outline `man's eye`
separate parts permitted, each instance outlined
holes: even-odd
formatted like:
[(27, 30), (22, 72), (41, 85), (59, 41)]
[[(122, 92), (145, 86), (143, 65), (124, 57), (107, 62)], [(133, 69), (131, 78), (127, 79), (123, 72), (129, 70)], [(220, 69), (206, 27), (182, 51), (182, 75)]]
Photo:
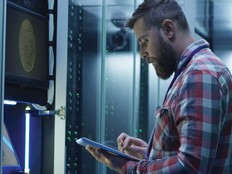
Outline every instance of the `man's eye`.
[(147, 47), (148, 45), (148, 40), (141, 40), (140, 42), (139, 40), (139, 45), (142, 47)]
[(147, 39), (144, 43), (145, 47), (146, 46), (148, 45), (148, 41)]
[(148, 40), (146, 40), (142, 42), (142, 46), (144, 47), (145, 45), (145, 48), (148, 44)]

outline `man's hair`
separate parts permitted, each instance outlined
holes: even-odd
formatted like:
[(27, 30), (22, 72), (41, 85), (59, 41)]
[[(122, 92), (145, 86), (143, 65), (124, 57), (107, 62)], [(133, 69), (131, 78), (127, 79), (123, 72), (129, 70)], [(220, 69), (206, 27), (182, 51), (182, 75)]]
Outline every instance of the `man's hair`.
[(189, 30), (188, 22), (187, 21), (184, 13), (181, 7), (176, 0), (144, 0), (144, 2), (138, 6), (138, 7), (134, 12), (132, 16), (127, 22), (127, 26), (132, 29), (133, 29), (135, 23), (139, 18), (143, 18), (144, 23), (146, 28), (150, 28), (154, 26), (158, 28), (160, 28), (162, 24), (162, 22), (166, 19), (170, 19), (177, 22), (178, 25), (180, 29), (185, 30)]

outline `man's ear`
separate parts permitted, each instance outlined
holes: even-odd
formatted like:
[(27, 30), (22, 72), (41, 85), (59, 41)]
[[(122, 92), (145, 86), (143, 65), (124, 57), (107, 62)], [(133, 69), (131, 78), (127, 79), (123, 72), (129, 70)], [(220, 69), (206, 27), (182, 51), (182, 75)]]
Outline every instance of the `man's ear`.
[(175, 37), (175, 29), (173, 21), (169, 19), (165, 19), (162, 24), (162, 28), (166, 36), (171, 40), (173, 40)]

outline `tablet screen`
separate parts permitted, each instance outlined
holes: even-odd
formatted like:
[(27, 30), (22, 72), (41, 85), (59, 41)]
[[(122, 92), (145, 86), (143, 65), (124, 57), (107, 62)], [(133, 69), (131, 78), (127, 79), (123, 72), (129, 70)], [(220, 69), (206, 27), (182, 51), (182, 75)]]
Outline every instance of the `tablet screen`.
[(77, 143), (78, 144), (85, 147), (85, 146), (89, 145), (95, 147), (103, 149), (109, 152), (122, 157), (126, 158), (130, 160), (137, 161), (139, 161), (139, 159), (130, 155), (124, 153), (120, 151), (115, 148), (110, 147), (106, 145), (99, 143), (84, 137), (81, 138), (76, 141)]

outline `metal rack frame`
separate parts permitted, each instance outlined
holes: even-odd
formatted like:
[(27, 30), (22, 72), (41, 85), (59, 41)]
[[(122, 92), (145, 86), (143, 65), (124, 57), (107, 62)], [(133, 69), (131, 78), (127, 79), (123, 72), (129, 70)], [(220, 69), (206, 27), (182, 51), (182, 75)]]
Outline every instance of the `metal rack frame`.
[[(0, 30), (1, 35), (0, 36), (0, 84), (1, 82), (0, 89), (0, 116), (1, 120), (0, 129), (0, 134), (2, 138), (2, 131), (4, 107), (4, 85), (5, 69), (5, 30), (6, 6), (6, 0), (2, 0), (1, 2), (0, 0), (0, 19), (1, 23)], [(2, 154), (2, 142), (1, 140), (0, 146), (1, 154)], [(1, 155), (0, 160), (0, 166), (2, 166), (2, 155)], [(0, 173), (2, 173), (2, 169), (0, 167)]]

